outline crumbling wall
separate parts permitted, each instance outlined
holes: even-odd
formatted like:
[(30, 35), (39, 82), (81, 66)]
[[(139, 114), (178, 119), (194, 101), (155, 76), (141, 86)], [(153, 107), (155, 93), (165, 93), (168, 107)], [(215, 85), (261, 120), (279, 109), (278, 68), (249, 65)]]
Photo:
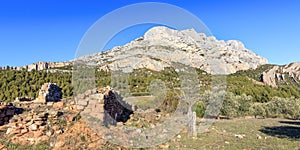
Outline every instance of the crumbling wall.
[(15, 112), (15, 108), (14, 106), (10, 104), (3, 103), (1, 104), (0, 105), (0, 126), (1, 126), (8, 123), (10, 119), (14, 116)]
[(126, 102), (125, 102), (119, 94), (109, 87), (104, 87), (106, 88), (102, 88), (89, 90), (83, 93), (76, 96), (76, 100), (77, 110), (83, 111), (82, 112), (82, 116), (86, 115), (91, 116), (98, 119), (102, 121), (105, 126), (112, 125), (116, 125), (118, 121), (119, 122), (125, 122), (129, 119), (131, 114), (133, 114), (132, 108), (133, 107)]
[(117, 122), (126, 122), (129, 118), (130, 120), (130, 115), (133, 114), (133, 110), (132, 112), (131, 107), (129, 104), (122, 100), (122, 97), (112, 90), (111, 90), (106, 94), (104, 96), (104, 124), (105, 126), (112, 125), (116, 125)]
[(60, 101), (62, 98), (62, 89), (54, 83), (44, 83), (46, 84), (42, 85), (41, 89), (40, 89), (38, 97), (38, 98), (34, 101), (38, 103), (55, 102)]

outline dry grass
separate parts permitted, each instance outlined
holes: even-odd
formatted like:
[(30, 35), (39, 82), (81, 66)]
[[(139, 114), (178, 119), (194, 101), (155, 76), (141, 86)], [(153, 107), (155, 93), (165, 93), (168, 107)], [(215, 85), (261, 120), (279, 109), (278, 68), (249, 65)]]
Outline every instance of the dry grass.
[[(182, 138), (175, 141), (173, 140), (169, 142), (171, 149), (180, 149), (184, 148), (189, 149), (281, 149), (298, 150), (300, 147), (300, 121), (289, 120), (281, 119), (236, 119), (232, 120), (218, 120), (214, 125), (210, 127), (209, 131), (198, 135), (197, 139), (188, 138), (185, 134), (181, 134)], [(245, 137), (241, 139), (235, 137), (236, 134), (245, 135)], [(260, 135), (261, 139), (258, 139)]]

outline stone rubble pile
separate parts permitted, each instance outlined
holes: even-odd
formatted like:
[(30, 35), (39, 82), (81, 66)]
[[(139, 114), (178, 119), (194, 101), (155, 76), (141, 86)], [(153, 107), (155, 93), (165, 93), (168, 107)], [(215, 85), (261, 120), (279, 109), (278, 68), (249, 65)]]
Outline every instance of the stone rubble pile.
[(63, 130), (59, 125), (55, 125), (55, 123), (59, 120), (59, 118), (63, 113), (63, 112), (56, 110), (41, 111), (30, 110), (32, 111), (22, 114), (16, 115), (11, 119), (9, 124), (7, 125), (8, 129), (7, 128), (6, 134), (12, 136), (11, 141), (14, 143), (19, 143), (24, 145), (31, 144), (36, 144), (40, 142), (49, 140), (50, 137), (55, 134), (59, 134), (63, 132)]
[[(79, 133), (84, 132), (78, 139), (83, 140), (83, 135), (87, 138), (93, 137), (105, 143), (105, 131), (110, 132), (114, 132), (120, 129), (124, 129), (128, 126), (143, 128), (153, 127), (159, 125), (165, 116), (155, 110), (145, 113), (133, 113), (131, 106), (121, 99), (123, 98), (115, 91), (109, 87), (96, 89), (89, 90), (84, 93), (77, 96), (75, 102), (73, 98), (65, 99), (58, 101), (47, 101), (43, 103), (24, 102), (20, 101), (14, 105), (8, 104), (4, 104), (0, 105), (1, 116), (6, 124), (0, 126), (0, 130), (2, 130), (2, 136), (5, 136), (12, 143), (24, 145), (31, 145), (43, 142), (49, 142), (50, 146), (55, 149), (61, 149), (65, 148), (64, 145), (68, 145), (67, 143), (73, 141), (67, 137), (76, 137)], [(94, 148), (98, 145), (94, 138), (90, 140), (89, 148)], [(49, 91), (48, 87), (52, 88), (50, 84), (45, 84), (40, 91)], [(98, 127), (100, 132), (95, 132), (94, 127)], [(111, 125), (109, 129), (103, 125)], [(117, 132), (115, 136), (121, 136)], [(74, 146), (77, 144), (72, 144), (68, 146)], [(79, 121), (83, 116), (84, 120)], [(22, 112), (18, 111), (22, 108)], [(83, 125), (85, 121), (87, 124)], [(91, 123), (90, 121), (94, 119)]]
[(9, 124), (5, 125), (7, 129), (6, 131), (6, 135), (9, 135), (11, 142), (24, 145), (30, 145), (39, 143), (43, 141), (49, 141), (51, 138), (63, 133), (67, 129), (67, 125), (71, 124), (71, 123), (78, 114), (75, 107), (75, 103), (67, 102), (64, 106), (64, 102), (48, 102), (47, 104), (39, 105), (34, 103), (30, 104), (30, 110), (23, 113), (15, 115), (10, 119)]

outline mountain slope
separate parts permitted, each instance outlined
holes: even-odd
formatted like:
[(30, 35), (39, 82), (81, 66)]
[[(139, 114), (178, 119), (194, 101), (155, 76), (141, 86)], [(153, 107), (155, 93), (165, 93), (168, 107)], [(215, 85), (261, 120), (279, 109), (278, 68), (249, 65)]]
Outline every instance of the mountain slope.
[(300, 62), (296, 62), (298, 63), (292, 63), (282, 66), (275, 66), (272, 68), (262, 73), (261, 81), (268, 85), (271, 85), (272, 87), (276, 87), (279, 85), (295, 85), (300, 86)]
[(192, 67), (201, 69), (212, 74), (230, 74), (240, 70), (254, 69), (263, 64), (267, 64), (267, 60), (261, 57), (249, 50), (245, 48), (241, 42), (233, 40), (228, 41), (218, 40), (212, 36), (208, 37), (202, 33), (198, 33), (192, 29), (178, 31), (162, 26), (158, 26), (147, 31), (144, 36), (137, 39), (123, 46), (119, 46), (107, 51), (87, 56), (77, 59), (86, 61), (90, 63), (96, 63), (99, 67), (100, 70), (118, 70), (120, 69), (131, 73), (133, 69), (139, 69), (144, 68), (157, 71), (163, 70), (166, 67), (172, 66), (172, 63), (181, 63)]
[(292, 63), (285, 65), (282, 66), (278, 65), (269, 65), (271, 64), (261, 66), (256, 69), (251, 69), (244, 71), (240, 71), (236, 74), (240, 74), (248, 77), (255, 80), (256, 83), (259, 84), (268, 85), (272, 87), (287, 86), (295, 86), (300, 87), (300, 62), (294, 62), (296, 63)]

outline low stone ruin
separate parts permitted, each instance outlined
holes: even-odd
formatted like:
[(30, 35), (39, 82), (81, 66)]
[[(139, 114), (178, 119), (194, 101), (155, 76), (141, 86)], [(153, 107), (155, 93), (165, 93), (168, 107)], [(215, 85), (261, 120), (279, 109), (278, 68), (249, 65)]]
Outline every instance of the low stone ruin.
[(0, 126), (1, 126), (8, 123), (10, 119), (14, 116), (15, 112), (15, 107), (10, 103), (0, 103)]
[(100, 120), (105, 126), (112, 125), (116, 125), (118, 121), (119, 122), (125, 122), (129, 119), (131, 114), (133, 114), (132, 108), (133, 107), (121, 99), (123, 98), (116, 92), (112, 89), (109, 87), (104, 87), (106, 88), (102, 88), (89, 90), (84, 93), (77, 95), (76, 98), (77, 109), (81, 111), (83, 116), (88, 116), (96, 118)]
[(46, 84), (42, 85), (41, 89), (40, 89), (38, 97), (34, 102), (37, 103), (55, 102), (57, 102), (61, 100), (62, 98), (62, 89), (54, 83), (44, 83)]
[(105, 126), (112, 125), (116, 125), (118, 121), (119, 122), (126, 122), (129, 118), (130, 120), (130, 115), (133, 114), (133, 110), (132, 112), (131, 107), (129, 104), (122, 100), (122, 97), (116, 92), (112, 90), (111, 90), (106, 94), (104, 96), (104, 124)]
[[(8, 118), (9, 116), (9, 120), (6, 125), (0, 126), (0, 130), (2, 129), (6, 134), (9, 138), (12, 143), (24, 145), (28, 145), (37, 144), (44, 141), (48, 141), (52, 138), (62, 134), (75, 119), (77, 117), (78, 113), (75, 108), (75, 103), (74, 105), (73, 99), (65, 99), (62, 101), (54, 103), (51, 107), (48, 104), (44, 105), (32, 103), (28, 103), (28, 107), (22, 106), (25, 110), (21, 113), (18, 113), (18, 108), (11, 106), (6, 106), (5, 113)], [(0, 108), (0, 116), (4, 112)]]

